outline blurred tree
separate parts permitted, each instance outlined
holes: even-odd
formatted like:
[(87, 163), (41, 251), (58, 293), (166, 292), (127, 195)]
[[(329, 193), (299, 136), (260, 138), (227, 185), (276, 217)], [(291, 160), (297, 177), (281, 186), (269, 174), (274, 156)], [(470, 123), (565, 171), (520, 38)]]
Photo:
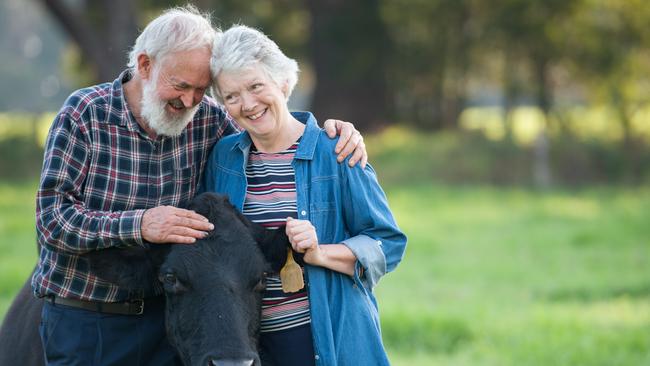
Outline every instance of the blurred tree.
[(622, 136), (621, 149), (624, 155), (628, 180), (635, 180), (644, 173), (637, 162), (639, 158), (637, 151), (641, 142), (634, 134), (632, 120), (635, 114), (650, 103), (650, 29), (647, 25), (650, 18), (650, 7), (642, 0), (613, 0), (605, 2), (593, 0), (585, 0), (584, 10), (575, 19), (575, 27), (571, 36), (570, 59), (573, 64), (573, 70), (581, 83), (587, 85), (594, 103), (611, 106), (615, 112), (612, 123), (618, 122)]
[(18, 0), (2, 0), (0, 4), (0, 81), (0, 111), (22, 111), (34, 113), (51, 110), (59, 107), (62, 99), (66, 97), (69, 92), (67, 81), (59, 76), (60, 66), (62, 62), (60, 51), (65, 43), (63, 35), (49, 19), (41, 8), (40, 4)]
[(650, 102), (650, 76), (648, 72), (650, 65), (650, 29), (647, 25), (650, 14), (650, 7), (646, 6), (646, 2), (641, 0), (614, 0), (606, 2), (587, 0), (585, 8), (575, 19), (576, 26), (570, 39), (571, 45), (569, 49), (574, 71), (582, 83), (588, 85), (593, 101), (611, 105), (616, 111), (622, 132), (624, 144), (629, 144), (633, 137), (631, 119), (635, 112)]
[[(550, 75), (550, 71), (553, 65), (559, 63), (565, 50), (564, 45), (565, 37), (555, 29), (562, 29), (561, 25), (569, 21), (577, 9), (579, 0), (500, 0), (489, 4), (483, 4), (481, 12), (484, 16), (485, 25), (488, 30), (484, 35), (494, 38), (493, 42), (504, 51), (506, 59), (505, 66), (511, 68), (513, 63), (524, 63), (528, 69), (529, 81), (532, 86), (532, 96), (536, 105), (542, 112), (545, 122), (545, 128), (541, 129), (535, 141), (533, 174), (537, 187), (548, 187), (552, 182), (548, 136), (550, 113), (553, 107), (553, 87)], [(514, 105), (514, 93), (518, 90), (512, 73), (506, 69), (504, 74), (505, 116), (510, 115), (509, 111)]]
[(461, 111), (465, 106), (467, 93), (466, 85), (472, 60), (471, 52), (475, 43), (476, 30), (472, 16), (472, 2), (468, 0), (383, 0), (382, 14), (390, 32), (391, 39), (395, 44), (395, 49), (385, 55), (390, 59), (390, 88), (396, 101), (396, 111), (400, 119), (410, 121), (420, 129), (455, 128)]
[(82, 61), (92, 69), (95, 82), (103, 82), (112, 80), (125, 68), (126, 54), (133, 43), (137, 34), (137, 17), (139, 10), (135, 2), (128, 0), (108, 0), (98, 1), (78, 0), (73, 3), (63, 0), (40, 0), (53, 17), (61, 24), (71, 38), (78, 46), (83, 56)]
[(311, 18), (309, 45), (311, 60), (317, 79), (312, 102), (312, 109), (319, 118), (339, 118), (355, 122), (356, 127), (361, 130), (376, 129), (386, 124), (391, 118), (389, 100), (386, 86), (387, 58), (393, 51), (384, 26), (380, 18), (378, 0), (347, 1), (343, 0), (307, 0)]

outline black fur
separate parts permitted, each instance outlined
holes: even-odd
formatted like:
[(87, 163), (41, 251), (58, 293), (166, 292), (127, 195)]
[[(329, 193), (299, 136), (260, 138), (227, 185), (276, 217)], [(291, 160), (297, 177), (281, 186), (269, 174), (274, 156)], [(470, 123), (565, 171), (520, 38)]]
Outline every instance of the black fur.
[[(135, 293), (151, 294), (157, 282), (164, 287), (166, 299), (166, 320), (168, 337), (186, 365), (205, 365), (212, 361), (224, 360), (233, 361), (252, 360), (259, 366), (256, 345), (265, 272), (279, 270), (286, 260), (286, 252), (289, 245), (284, 229), (268, 230), (251, 222), (235, 209), (225, 196), (205, 192), (193, 199), (188, 208), (208, 218), (216, 227), (207, 237), (193, 244), (149, 245), (144, 248), (108, 249), (91, 253), (85, 256), (92, 271), (105, 280), (119, 285)], [(42, 365), (42, 354), (37, 329), (43, 300), (32, 297), (28, 281), (15, 300), (0, 331), (0, 365)], [(303, 257), (294, 252), (294, 257), (301, 262)]]

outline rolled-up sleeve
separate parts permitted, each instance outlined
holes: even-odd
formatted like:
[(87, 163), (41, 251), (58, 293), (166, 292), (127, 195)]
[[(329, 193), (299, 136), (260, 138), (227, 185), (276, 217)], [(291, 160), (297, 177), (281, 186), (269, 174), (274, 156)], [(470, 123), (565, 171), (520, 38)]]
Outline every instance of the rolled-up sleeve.
[(386, 196), (379, 184), (374, 170), (368, 163), (365, 170), (358, 166), (349, 167), (347, 163), (341, 163), (340, 167), (343, 178), (343, 197), (344, 219), (348, 230), (352, 236), (342, 242), (355, 254), (357, 261), (355, 268), (355, 281), (360, 283), (370, 291), (375, 287), (383, 275), (395, 269), (403, 257), (407, 240), (405, 235), (399, 228), (390, 210)]

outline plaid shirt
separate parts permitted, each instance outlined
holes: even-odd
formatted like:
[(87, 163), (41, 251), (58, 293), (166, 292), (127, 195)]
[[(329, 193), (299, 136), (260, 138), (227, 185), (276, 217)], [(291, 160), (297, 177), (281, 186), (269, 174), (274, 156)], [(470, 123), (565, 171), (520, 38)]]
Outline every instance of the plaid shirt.
[[(128, 291), (94, 276), (89, 270), (84, 253), (114, 247), (125, 247), (143, 245), (140, 228), (142, 216), (146, 209), (161, 205), (184, 206), (194, 195), (212, 147), (220, 137), (239, 131), (237, 125), (213, 99), (205, 96), (193, 120), (180, 136), (152, 139), (141, 129), (128, 109), (123, 92), (123, 84), (132, 77), (126, 70), (113, 82), (78, 90), (69, 97), (53, 122), (47, 140), (39, 190), (37, 194), (36, 222), (40, 255), (39, 263), (32, 279), (33, 288), (37, 296), (55, 295), (63, 297), (106, 302), (126, 301), (131, 295)], [(155, 283), (155, 293), (162, 293), (162, 288)]]

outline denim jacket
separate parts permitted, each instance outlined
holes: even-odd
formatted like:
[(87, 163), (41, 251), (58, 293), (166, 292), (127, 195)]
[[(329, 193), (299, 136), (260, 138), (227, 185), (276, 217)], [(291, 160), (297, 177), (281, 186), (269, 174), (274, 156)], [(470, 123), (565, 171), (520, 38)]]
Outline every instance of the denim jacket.
[[(320, 267), (309, 265), (305, 267), (310, 304), (316, 365), (389, 365), (388, 359), (382, 344), (377, 304), (372, 290), (382, 276), (396, 267), (403, 257), (406, 245), (406, 237), (399, 229), (390, 210), (384, 193), (379, 185), (374, 171), (369, 163), (364, 170), (359, 166), (349, 167), (347, 162), (337, 163), (334, 151), (336, 140), (330, 139), (319, 126), (310, 112), (292, 112), (295, 118), (307, 124), (292, 164), (295, 171), (298, 219), (307, 219), (315, 226), (319, 243), (344, 243), (357, 257), (354, 276), (350, 276)], [(241, 211), (243, 207), (247, 184), (245, 172), (251, 141), (247, 131), (222, 138), (213, 150), (205, 173), (204, 190), (227, 194), (234, 205)]]

